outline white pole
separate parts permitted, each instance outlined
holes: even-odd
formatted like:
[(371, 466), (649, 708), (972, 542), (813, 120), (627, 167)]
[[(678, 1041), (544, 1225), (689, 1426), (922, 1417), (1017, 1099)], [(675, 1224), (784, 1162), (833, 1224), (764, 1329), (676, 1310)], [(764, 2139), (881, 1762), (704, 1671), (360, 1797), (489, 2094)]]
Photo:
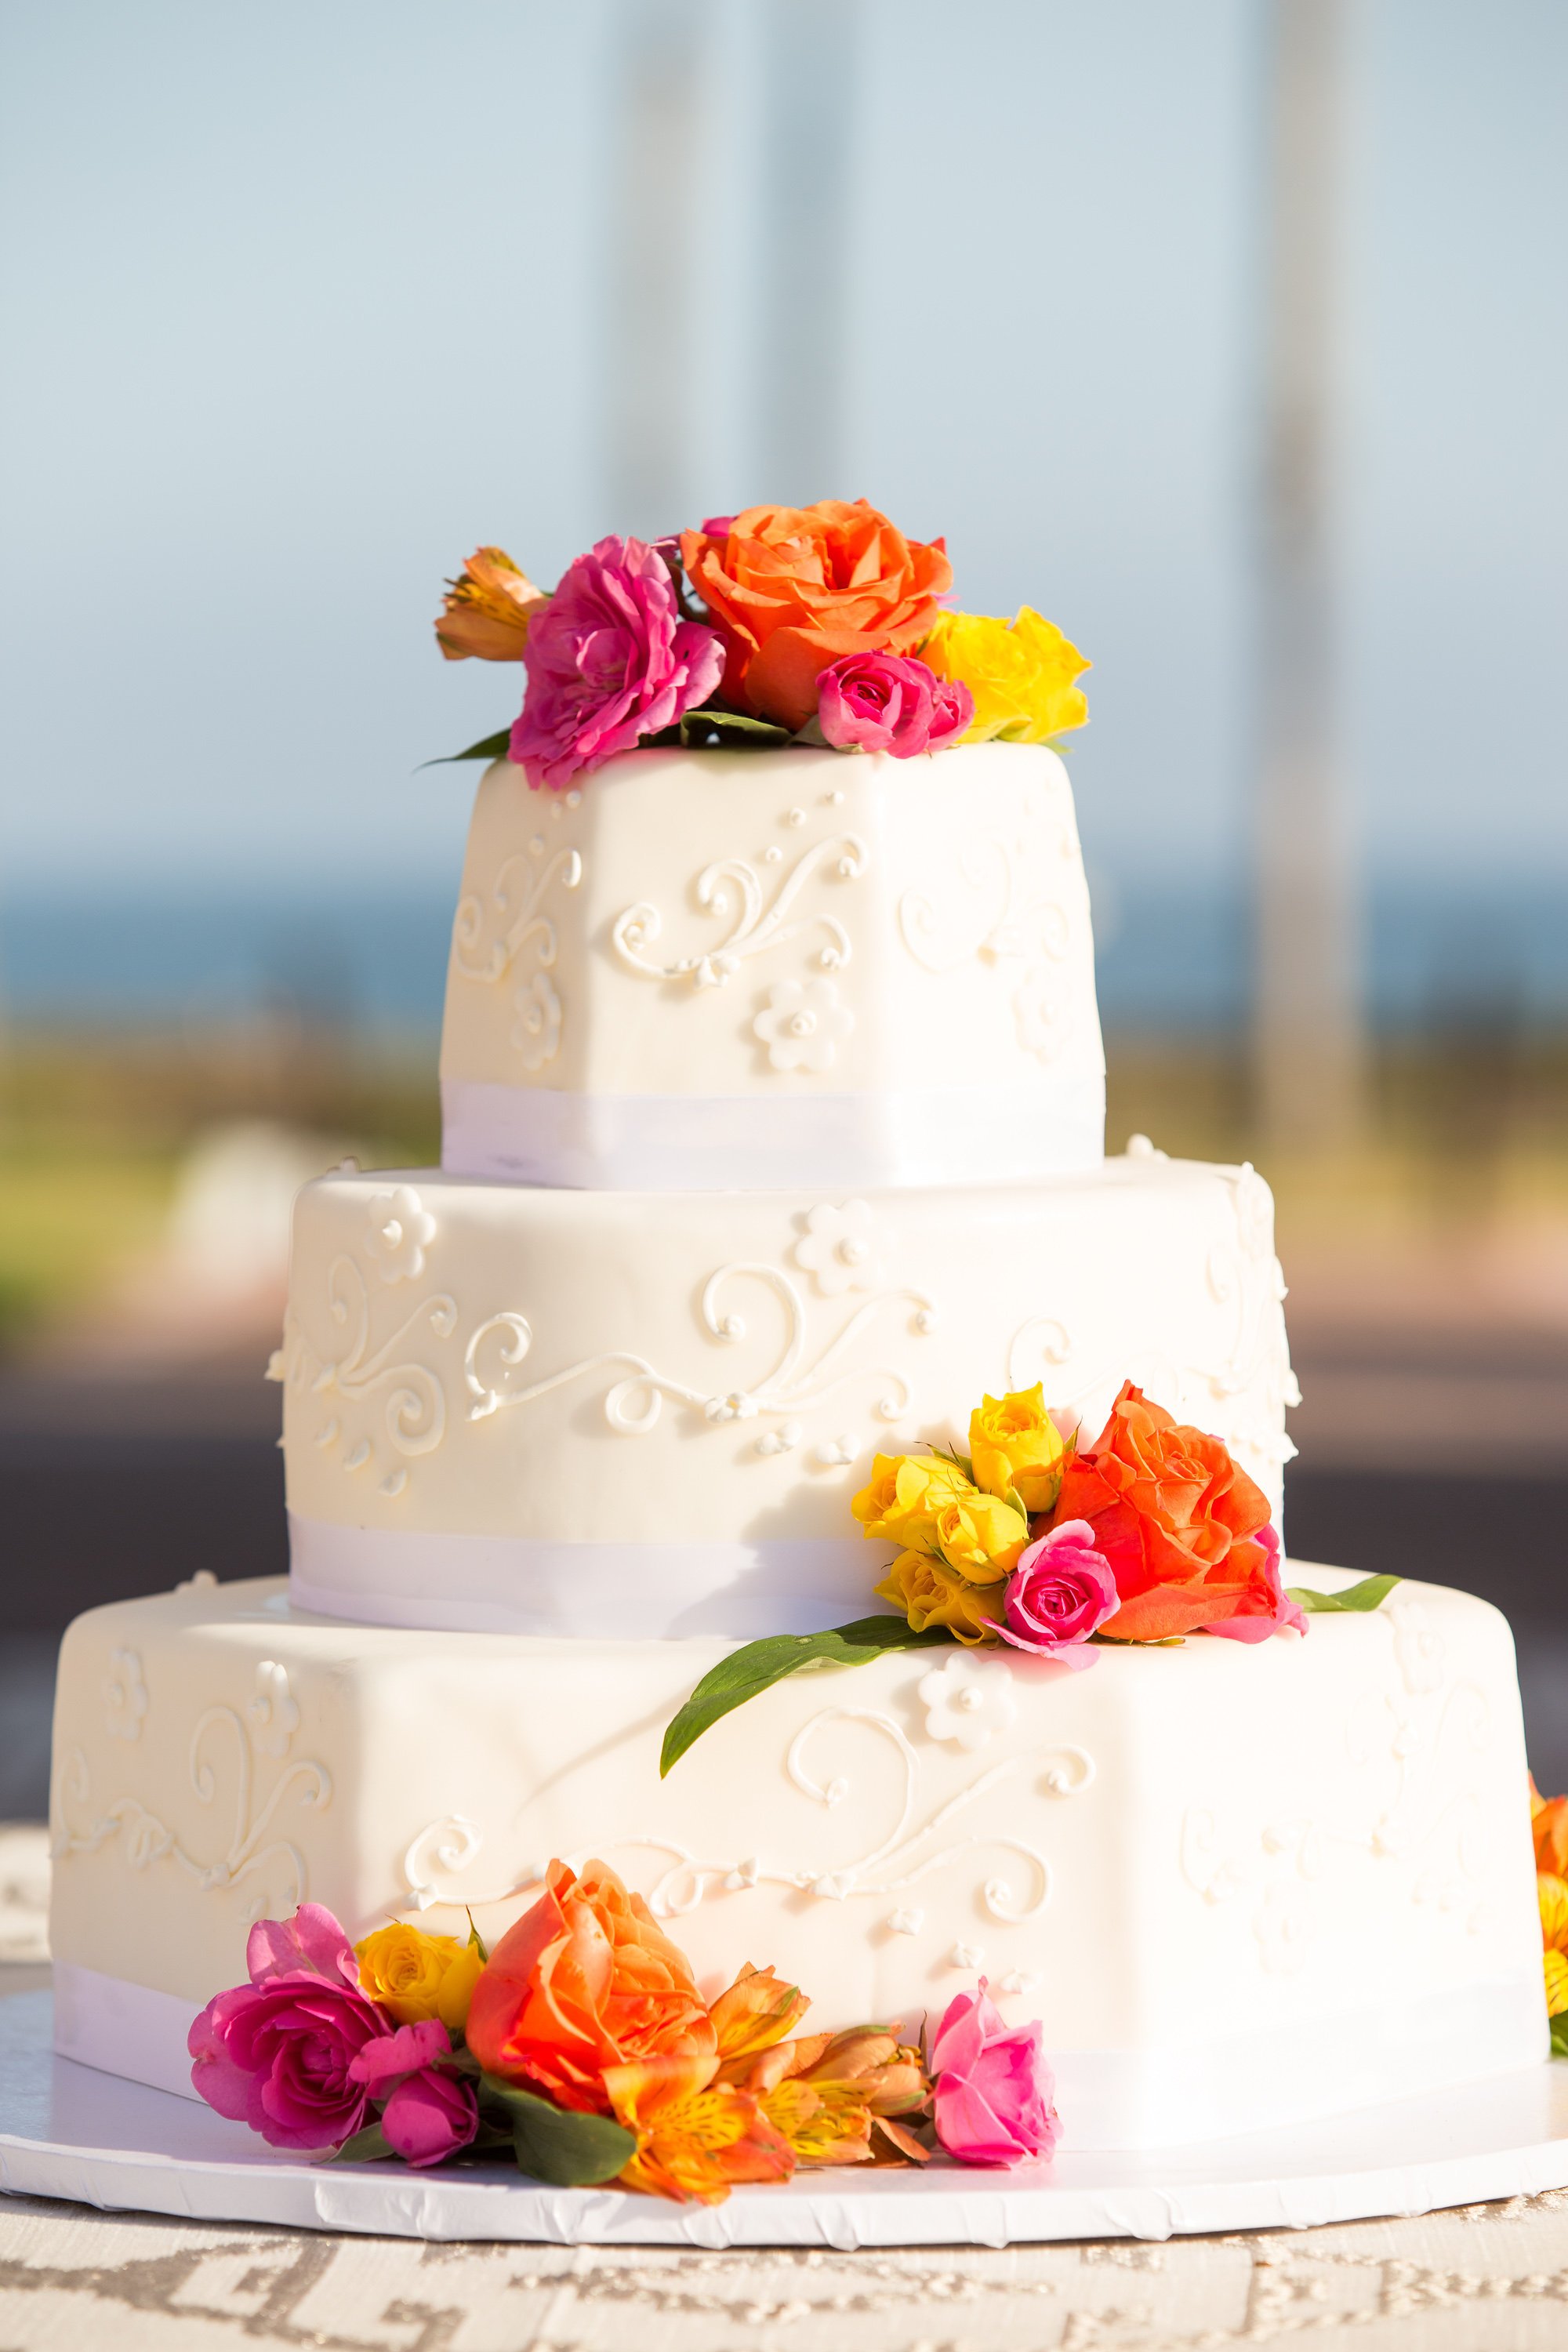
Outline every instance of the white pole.
[(1358, 987), (1354, 887), (1337, 751), (1332, 516), (1337, 323), (1335, 278), (1342, 63), (1346, 19), (1345, 0), (1269, 0), (1261, 478), (1258, 554), (1259, 696), (1255, 1050), (1260, 1107), (1271, 1139), (1288, 1148), (1331, 1148), (1350, 1140), (1360, 1124), (1363, 1051)]

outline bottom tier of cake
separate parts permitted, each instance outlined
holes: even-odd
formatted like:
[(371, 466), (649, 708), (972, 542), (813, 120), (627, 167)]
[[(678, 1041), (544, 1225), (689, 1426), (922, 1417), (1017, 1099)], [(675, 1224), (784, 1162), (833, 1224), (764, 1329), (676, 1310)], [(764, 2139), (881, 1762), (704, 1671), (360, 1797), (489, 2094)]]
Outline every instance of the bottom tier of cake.
[[(876, 2018), (915, 2025), (983, 1975), (1009, 2019), (1041, 2018), (1068, 2144), (1081, 2148), (1160, 2147), (1273, 2126), (1533, 2064), (1547, 2048), (1521, 1721), (1509, 1626), (1489, 1605), (1446, 1589), (1406, 1583), (1375, 1614), (1318, 1614), (1307, 1636), (1247, 1646), (1201, 1635), (1173, 1648), (1098, 1651), (1090, 1672), (944, 1646), (795, 1675), (721, 1720), (660, 1780), (664, 1726), (728, 1644), (713, 1640), (626, 1643), (359, 1627), (292, 1610), (282, 1582), (201, 1583), (78, 1619), (63, 1647), (55, 1730), (53, 1937), (61, 2050), (112, 2071), (188, 2090), (184, 2032), (210, 1994), (242, 1979), (247, 1924), (310, 1899), (329, 1905), (355, 1937), (397, 1916), (461, 1934), (467, 1910), (491, 1938), (528, 1903), (549, 1860), (601, 1857), (644, 1895), (713, 1991), (749, 1959), (802, 1985), (823, 2028)], [(1344, 1577), (1294, 1565), (1291, 1580), (1333, 1589)]]

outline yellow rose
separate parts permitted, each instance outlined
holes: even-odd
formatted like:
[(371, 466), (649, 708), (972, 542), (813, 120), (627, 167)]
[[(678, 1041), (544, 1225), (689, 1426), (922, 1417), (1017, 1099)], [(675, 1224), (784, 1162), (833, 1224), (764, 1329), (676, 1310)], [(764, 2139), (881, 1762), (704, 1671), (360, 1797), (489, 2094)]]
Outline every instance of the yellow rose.
[(398, 1922), (376, 1931), (355, 1947), (362, 1988), (403, 2025), (437, 2017), (452, 2031), (462, 2031), (475, 1983), (482, 1964), (477, 1947), (452, 1937), (430, 1935), (410, 1925)]
[(969, 1488), (969, 1482), (954, 1465), (940, 1456), (878, 1456), (869, 1485), (853, 1498), (851, 1508), (867, 1537), (931, 1550), (937, 1549), (935, 1527), (937, 1512), (953, 1492)]
[(893, 1563), (884, 1580), (873, 1590), (903, 1612), (911, 1628), (919, 1633), (933, 1625), (947, 1628), (957, 1641), (971, 1646), (997, 1639), (993, 1629), (1003, 1610), (1002, 1591), (998, 1584), (984, 1589), (969, 1584), (928, 1554), (907, 1549)]
[(466, 561), (460, 579), (450, 582), (435, 630), (444, 656), (450, 661), (473, 657), (494, 661), (522, 661), (531, 616), (549, 601), (548, 593), (539, 589), (500, 548), (482, 547)]
[(1042, 1386), (994, 1399), (988, 1395), (971, 1416), (970, 1443), (975, 1483), (989, 1493), (1005, 1496), (1012, 1487), (1032, 1514), (1050, 1510), (1058, 1496), (1068, 1456), (1068, 1447), (1044, 1408)]
[(1087, 722), (1087, 698), (1073, 681), (1091, 665), (1056, 626), (1033, 609), (1024, 605), (1014, 621), (962, 613), (942, 614), (919, 650), (920, 657), (942, 677), (959, 679), (969, 688), (974, 701), (974, 717), (963, 740), (968, 743), (995, 740), (1040, 743)]
[(973, 1583), (991, 1583), (1009, 1575), (1029, 1538), (1028, 1520), (1005, 1500), (966, 1484), (962, 1491), (954, 1489), (941, 1500), (934, 1519), (934, 1549), (949, 1566)]

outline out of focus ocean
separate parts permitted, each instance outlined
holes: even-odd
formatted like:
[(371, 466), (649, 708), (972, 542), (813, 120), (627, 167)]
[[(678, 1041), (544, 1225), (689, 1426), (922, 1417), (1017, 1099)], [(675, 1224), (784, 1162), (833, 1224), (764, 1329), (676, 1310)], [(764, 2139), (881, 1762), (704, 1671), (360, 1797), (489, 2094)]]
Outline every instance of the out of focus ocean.
[[(180, 891), (129, 887), (121, 893), (0, 892), (0, 1017), (19, 1024), (204, 1026), (279, 1009), (368, 1032), (434, 1034), (439, 1025), (454, 889), (445, 873), (425, 888), (370, 892)], [(1568, 893), (1560, 883), (1508, 887), (1490, 882), (1467, 888), (1391, 883), (1372, 888), (1363, 911), (1363, 987), (1371, 1024), (1379, 1029), (1442, 1028), (1479, 1019), (1506, 1030), (1559, 1024), (1568, 1014)], [(1246, 1019), (1253, 947), (1248, 901), (1241, 885), (1125, 885), (1104, 876), (1092, 883), (1100, 995), (1107, 1025), (1127, 1029), (1230, 1032)]]

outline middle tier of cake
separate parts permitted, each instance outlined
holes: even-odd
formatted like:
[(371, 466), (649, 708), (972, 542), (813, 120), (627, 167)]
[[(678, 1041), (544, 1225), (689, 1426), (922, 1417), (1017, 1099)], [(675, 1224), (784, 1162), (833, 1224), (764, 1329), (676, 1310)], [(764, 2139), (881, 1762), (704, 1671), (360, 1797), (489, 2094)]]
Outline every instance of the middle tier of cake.
[(1252, 1171), (1169, 1160), (1145, 1148), (1087, 1173), (1014, 1188), (891, 1191), (849, 1199), (805, 1193), (628, 1194), (546, 1191), (455, 1180), (430, 1171), (334, 1173), (305, 1188), (296, 1208), (289, 1316), (274, 1373), (285, 1382), (284, 1436), (295, 1600), (323, 1612), (383, 1623), (626, 1638), (817, 1631), (866, 1614), (889, 1548), (863, 1542), (848, 1506), (877, 1454), (962, 1442), (980, 1397), (1043, 1384), (1046, 1404), (1097, 1430), (1123, 1380), (1223, 1441), (1279, 1506), (1290, 1380), (1268, 1188)]

